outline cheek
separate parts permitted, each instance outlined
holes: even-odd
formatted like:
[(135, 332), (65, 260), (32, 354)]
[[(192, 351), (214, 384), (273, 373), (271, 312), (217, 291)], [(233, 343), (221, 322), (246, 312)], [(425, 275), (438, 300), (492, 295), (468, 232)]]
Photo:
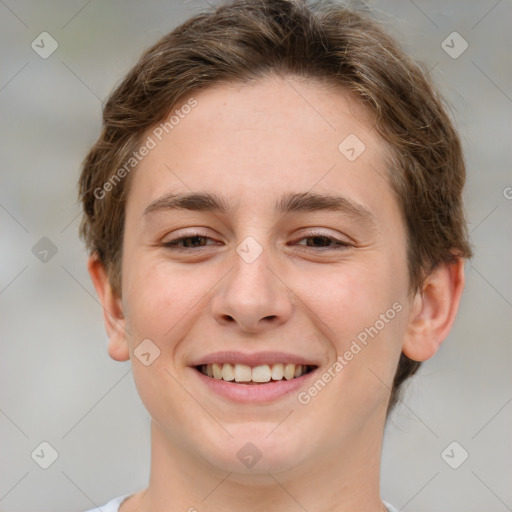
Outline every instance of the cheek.
[[(406, 298), (407, 270), (397, 255), (384, 258), (369, 253), (357, 263), (342, 265), (335, 271), (329, 270), (314, 274), (304, 273), (295, 281), (302, 290), (302, 298), (312, 312), (312, 321), (322, 332), (326, 346), (330, 347), (329, 359), (332, 373), (336, 374), (331, 388), (338, 400), (338, 393), (345, 395), (350, 389), (347, 407), (361, 407), (365, 402), (369, 408), (373, 408), (388, 391), (381, 381), (391, 384), (400, 353), (406, 309)], [(341, 356), (342, 362), (334, 366)]]
[[(172, 268), (168, 262), (152, 261), (141, 256), (137, 261), (136, 268), (127, 268), (127, 273), (130, 277), (126, 282), (126, 318), (133, 374), (137, 389), (143, 403), (154, 419), (166, 421), (173, 417), (181, 417), (185, 412), (189, 397), (177, 382), (178, 369), (175, 365), (175, 354), (181, 340), (187, 336), (194, 310), (208, 289), (207, 279), (197, 279), (178, 269)], [(150, 340), (149, 349), (151, 361), (147, 366), (136, 354), (143, 352), (137, 348), (143, 340)], [(171, 395), (173, 399), (162, 399)]]
[(168, 342), (170, 338), (176, 338), (176, 334), (169, 336), (170, 331), (175, 331), (181, 321), (200, 299), (204, 296), (207, 289), (206, 279), (198, 279), (194, 277), (187, 277), (187, 273), (171, 268), (168, 264), (152, 265), (146, 267), (141, 263), (135, 276), (130, 285), (127, 313), (127, 320), (133, 331), (151, 338)]
[(406, 314), (405, 297), (401, 292), (402, 278), (391, 271), (391, 262), (373, 260), (372, 265), (355, 265), (331, 274), (323, 280), (326, 284), (325, 293), (317, 293), (310, 301), (315, 304), (314, 308), (316, 327), (327, 326), (323, 332), (332, 348), (329, 358), (329, 366), (319, 378), (329, 380), (325, 390), (318, 394), (317, 407), (331, 410), (334, 402), (338, 407), (332, 413), (337, 419), (332, 424), (339, 424), (347, 410), (357, 411), (361, 418), (368, 418), (385, 403), (399, 359), (404, 319)]
[(374, 258), (367, 258), (367, 262), (356, 263), (344, 266), (340, 265), (337, 270), (327, 270), (313, 274), (305, 273), (299, 278), (295, 280), (303, 291), (302, 295), (314, 309), (314, 313), (328, 326), (332, 328), (335, 334), (344, 338), (348, 335), (355, 335), (360, 330), (376, 321), (395, 301), (400, 299), (402, 292), (399, 278), (396, 271), (391, 273), (391, 266), (388, 262)]

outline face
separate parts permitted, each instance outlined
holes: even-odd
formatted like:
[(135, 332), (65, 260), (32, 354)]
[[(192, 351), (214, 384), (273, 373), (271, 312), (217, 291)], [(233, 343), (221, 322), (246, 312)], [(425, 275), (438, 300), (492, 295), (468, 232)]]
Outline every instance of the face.
[[(134, 172), (127, 201), (122, 266), (122, 307), (127, 335), (123, 340), (130, 355), (137, 389), (162, 439), (215, 468), (238, 473), (308, 468), (325, 461), (334, 453), (360, 451), (381, 438), (389, 393), (402, 346), (409, 307), (405, 228), (396, 199), (389, 185), (384, 159), (386, 149), (358, 104), (342, 91), (329, 89), (317, 82), (303, 82), (293, 78), (259, 81), (249, 85), (216, 85), (192, 95), (197, 103), (159, 140), (154, 131), (147, 132), (156, 143)], [(244, 456), (263, 456), (253, 470), (244, 461)]]

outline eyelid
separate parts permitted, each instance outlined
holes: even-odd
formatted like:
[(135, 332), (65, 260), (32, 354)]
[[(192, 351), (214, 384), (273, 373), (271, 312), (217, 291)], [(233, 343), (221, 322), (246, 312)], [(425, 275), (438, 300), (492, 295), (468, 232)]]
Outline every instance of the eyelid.
[(322, 228), (306, 228), (305, 232), (301, 233), (301, 238), (314, 237), (324, 237), (329, 238), (341, 243), (345, 243), (348, 245), (354, 245), (356, 242), (346, 235), (345, 234), (341, 235), (322, 231)]
[[(300, 251), (318, 253), (323, 252), (333, 254), (357, 247), (358, 245), (357, 241), (345, 233), (327, 228), (323, 227), (308, 227), (297, 230), (300, 232), (293, 238), (292, 243), (297, 245)], [(317, 237), (329, 239), (332, 246), (316, 247), (308, 246), (299, 242), (304, 239)]]
[(187, 228), (183, 228), (182, 230), (173, 231), (172, 233), (168, 233), (163, 237), (162, 241), (163, 241), (172, 234), (172, 238), (171, 241), (181, 238), (185, 238), (189, 237), (200, 236), (211, 238), (211, 236), (204, 231), (202, 233), (201, 230), (207, 228), (193, 228), (186, 232)]
[[(186, 253), (202, 252), (209, 246), (220, 245), (212, 237), (205, 233), (201, 233), (199, 228), (192, 231), (178, 233), (171, 239), (167, 241), (163, 240), (162, 243), (163, 246), (177, 252)], [(292, 240), (292, 244), (302, 245), (297, 242), (310, 238), (324, 238), (335, 244), (333, 246), (319, 247), (303, 246), (307, 251), (320, 252), (335, 251), (349, 248), (355, 245), (352, 241), (347, 240), (342, 237), (333, 235), (329, 233), (314, 228), (310, 228)], [(195, 237), (202, 238), (216, 242), (213, 244), (207, 244), (203, 246), (193, 247), (183, 247), (179, 245), (180, 241), (184, 239), (195, 238)]]
[[(174, 234), (172, 237), (166, 240), (167, 236), (163, 238), (161, 243), (164, 247), (168, 247), (174, 245), (179, 248), (178, 244), (179, 240), (197, 237), (203, 238), (217, 242), (214, 238), (206, 233), (202, 232), (198, 230), (193, 230), (193, 231)], [(210, 245), (215, 245), (213, 244), (207, 244)]]

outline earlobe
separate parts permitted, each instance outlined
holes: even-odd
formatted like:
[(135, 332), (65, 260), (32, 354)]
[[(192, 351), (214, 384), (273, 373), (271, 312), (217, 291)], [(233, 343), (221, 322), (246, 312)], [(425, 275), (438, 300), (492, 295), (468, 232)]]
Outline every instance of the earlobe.
[(424, 361), (432, 357), (437, 351), (447, 336), (454, 322), (464, 286), (464, 259), (460, 258), (456, 263), (448, 263), (439, 265), (425, 280), (422, 290), (415, 296), (411, 310), (402, 351), (409, 358), (416, 361)]
[(126, 324), (121, 299), (114, 292), (104, 266), (98, 257), (96, 252), (89, 257), (87, 267), (98, 296), (103, 308), (103, 315), (106, 332), (109, 338), (108, 351), (109, 355), (115, 360), (120, 361), (125, 361), (129, 359), (129, 350), (128, 341), (126, 337)]

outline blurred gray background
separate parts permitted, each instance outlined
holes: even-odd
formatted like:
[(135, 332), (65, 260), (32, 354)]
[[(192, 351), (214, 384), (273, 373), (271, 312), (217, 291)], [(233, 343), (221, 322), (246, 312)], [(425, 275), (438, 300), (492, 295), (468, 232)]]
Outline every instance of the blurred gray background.
[[(1, 350), (0, 367), (0, 511), (81, 511), (146, 486), (149, 472), (149, 420), (133, 385), (129, 362), (117, 363), (108, 357), (100, 306), (86, 270), (86, 254), (78, 238), (79, 210), (76, 198), (80, 162), (100, 131), (102, 102), (149, 44), (201, 9), (206, 2), (91, 0), (58, 1), (0, 0), (0, 111), (2, 147), (0, 197), (1, 260), (0, 271)], [(466, 202), (475, 257), (466, 267), (467, 283), (455, 327), (437, 355), (425, 365), (408, 387), (403, 403), (394, 411), (386, 429), (382, 467), (382, 496), (404, 512), (498, 512), (512, 510), (512, 385), (511, 381), (512, 285), (512, 176), (510, 163), (512, 106), (511, 30), (512, 6), (511, 0), (453, 1), (374, 0), (369, 3), (410, 53), (422, 61), (444, 94), (463, 139), (468, 163)], [(47, 470), (40, 467), (53, 452), (44, 442), (49, 443), (59, 456)], [(469, 458), (456, 469), (449, 467), (458, 465), (467, 451)]]

